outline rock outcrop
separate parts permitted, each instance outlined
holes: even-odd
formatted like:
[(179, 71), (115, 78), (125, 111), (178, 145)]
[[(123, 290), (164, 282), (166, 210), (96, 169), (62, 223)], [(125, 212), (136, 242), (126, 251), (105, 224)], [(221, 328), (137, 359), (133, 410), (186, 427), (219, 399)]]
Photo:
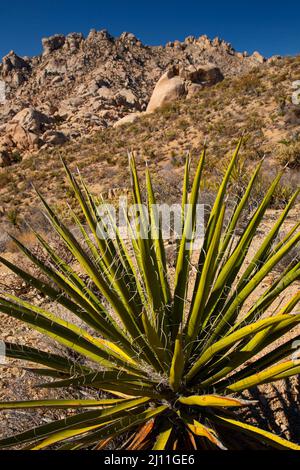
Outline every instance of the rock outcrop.
[(145, 114), (145, 112), (139, 112), (137, 113), (131, 113), (125, 116), (118, 121), (114, 123), (114, 127), (119, 127), (126, 124), (131, 124), (138, 120), (141, 116)]
[(58, 132), (51, 128), (53, 124), (53, 119), (33, 108), (29, 107), (24, 109), (18, 113), (1, 129), (3, 135), (0, 139), (0, 156), (2, 165), (5, 166), (14, 162), (16, 153), (17, 152), (21, 154), (25, 151), (35, 151), (47, 144), (52, 146), (57, 145), (61, 145), (66, 142), (67, 138), (62, 132)]
[(18, 88), (27, 80), (30, 73), (31, 68), (29, 59), (26, 60), (20, 57), (12, 51), (2, 59), (2, 78), (7, 84), (13, 88)]
[(259, 52), (255, 51), (252, 55), (251, 58), (261, 64), (263, 64), (266, 60)]
[(155, 87), (146, 111), (149, 113), (154, 111), (158, 108), (181, 97), (191, 96), (201, 90), (202, 88), (216, 84), (224, 78), (219, 68), (212, 65), (208, 65), (206, 66), (190, 66), (186, 68), (177, 66), (173, 66), (166, 72), (162, 76), (157, 83)]
[[(81, 33), (72, 33), (65, 36), (58, 34), (42, 40), (43, 50), (41, 56), (31, 57), (19, 57), (13, 50), (5, 57), (0, 65), (0, 81), (4, 81), (6, 93), (6, 102), (0, 105), (0, 145), (4, 156), (17, 149), (22, 155), (34, 151), (44, 145), (59, 145), (67, 139), (79, 139), (114, 124), (130, 113), (138, 113), (153, 109), (170, 100), (183, 96), (188, 96), (220, 80), (222, 76), (226, 77), (246, 72), (263, 63), (264, 58), (257, 53), (250, 56), (236, 52), (230, 44), (217, 38), (211, 41), (207, 36), (194, 37), (189, 35), (183, 42), (175, 41), (164, 46), (150, 47), (142, 45), (140, 40), (130, 33), (123, 33), (117, 38), (112, 37), (106, 30), (98, 31), (92, 30), (85, 39)], [(166, 77), (161, 77), (164, 70), (168, 70)], [(155, 86), (155, 93), (150, 99)]]
[(48, 38), (44, 38), (42, 39), (43, 51), (43, 55), (45, 56), (56, 50), (61, 48), (65, 43), (66, 39), (64, 35), (60, 35), (58, 34)]

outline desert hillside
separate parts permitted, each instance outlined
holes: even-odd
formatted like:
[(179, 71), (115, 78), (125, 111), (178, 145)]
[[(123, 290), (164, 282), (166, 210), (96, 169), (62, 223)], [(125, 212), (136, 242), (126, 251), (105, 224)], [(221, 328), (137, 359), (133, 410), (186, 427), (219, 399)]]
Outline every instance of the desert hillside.
[[(2, 124), (2, 167), (0, 171), (0, 213), (2, 226), (14, 225), (21, 227), (28, 214), (36, 214), (37, 203), (32, 183), (42, 187), (50, 201), (61, 207), (65, 187), (60, 157), (64, 158), (73, 168), (78, 167), (95, 192), (104, 193), (111, 189), (128, 187), (127, 152), (131, 150), (137, 151), (137, 160), (142, 169), (146, 160), (157, 176), (157, 183), (164, 197), (180, 190), (180, 182), (185, 154), (189, 151), (196, 157), (202, 148), (204, 140), (208, 142), (207, 191), (214, 191), (230, 152), (240, 136), (245, 134), (245, 143), (237, 176), (242, 185), (248, 168), (264, 157), (265, 183), (269, 180), (277, 169), (286, 167), (275, 205), (285, 201), (299, 182), (299, 138), (300, 106), (292, 103), (293, 84), (300, 76), (300, 57), (264, 59), (237, 53), (226, 41), (188, 38), (184, 43), (175, 42), (164, 47), (145, 47), (133, 35), (125, 34), (115, 40), (105, 32), (92, 32), (85, 40), (79, 35), (63, 37), (57, 36), (43, 41), (44, 51), (41, 56), (30, 59), (28, 68), (7, 67), (8, 59), (4, 58), (0, 71), (7, 81), (12, 80), (9, 97), (5, 105), (0, 106)], [(170, 100), (151, 112), (146, 112), (151, 95), (160, 76), (175, 65), (185, 74), (196, 75), (190, 69), (203, 71), (206, 66), (218, 71), (217, 78), (206, 86), (192, 83), (192, 91)], [(91, 109), (94, 117), (101, 120), (103, 115), (107, 116), (106, 120), (98, 125), (87, 123), (84, 112), (91, 115)], [(126, 97), (136, 96), (136, 102), (130, 105), (119, 97), (122, 92)], [(62, 69), (47, 73), (49, 63), (61, 64)], [(118, 120), (129, 115), (135, 118), (123, 125)], [(14, 123), (15, 115), (23, 115), (21, 124)], [(48, 144), (43, 141), (45, 135), (52, 136)], [(74, 79), (70, 85), (70, 73), (66, 71), (66, 66)], [(23, 72), (21, 83), (15, 80)], [(98, 104), (94, 110), (91, 101)]]
[[(236, 52), (230, 44), (218, 38), (211, 40), (206, 36), (186, 38), (184, 42), (177, 41), (158, 47), (145, 46), (132, 33), (123, 33), (119, 38), (114, 38), (106, 31), (92, 31), (85, 39), (81, 33), (75, 33), (64, 36), (59, 34), (42, 40), (43, 51), (41, 55), (34, 57), (20, 57), (13, 51), (3, 58), (0, 68), (0, 78), (6, 85), (6, 102), (0, 109), (0, 135), (4, 133), (7, 123), (21, 111), (29, 107), (42, 114), (43, 124), (47, 126), (47, 134), (40, 132), (37, 139), (27, 143), (36, 148), (45, 145), (54, 144), (59, 140), (85, 136), (95, 129), (105, 128), (128, 112), (145, 110), (156, 81), (169, 66), (178, 65), (195, 68), (205, 64), (213, 64), (220, 69), (225, 76), (231, 76), (249, 71), (252, 67), (263, 62), (264, 58), (258, 53), (251, 55)], [(30, 129), (33, 135), (38, 129)]]

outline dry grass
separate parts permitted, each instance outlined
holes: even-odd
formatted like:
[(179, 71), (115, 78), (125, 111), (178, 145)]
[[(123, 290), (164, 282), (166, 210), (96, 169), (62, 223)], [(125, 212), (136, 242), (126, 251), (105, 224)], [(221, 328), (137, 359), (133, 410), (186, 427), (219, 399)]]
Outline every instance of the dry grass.
[(282, 144), (278, 152), (278, 159), (280, 163), (284, 166), (288, 166), (289, 168), (296, 169), (300, 168), (300, 141), (290, 143), (286, 144)]

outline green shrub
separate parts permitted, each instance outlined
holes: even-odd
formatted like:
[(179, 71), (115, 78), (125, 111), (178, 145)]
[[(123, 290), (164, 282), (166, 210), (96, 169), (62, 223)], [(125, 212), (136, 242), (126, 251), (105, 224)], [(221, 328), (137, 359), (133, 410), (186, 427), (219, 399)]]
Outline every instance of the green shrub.
[[(189, 199), (190, 204), (181, 240), (178, 245), (175, 273), (171, 283), (166, 261), (165, 249), (155, 211), (155, 198), (148, 168), (146, 172), (147, 198), (150, 210), (150, 223), (147, 240), (140, 235), (147, 221), (141, 216), (136, 225), (137, 236), (130, 249), (117, 233), (116, 239), (102, 239), (97, 230), (99, 216), (95, 200), (82, 181), (78, 182), (65, 166), (67, 174), (85, 218), (85, 225), (74, 219), (85, 241), (84, 247), (40, 196), (54, 228), (66, 247), (85, 273), (85, 280), (37, 233), (37, 238), (52, 261), (46, 264), (20, 242), (15, 240), (18, 247), (48, 278), (49, 282), (43, 281), (0, 257), (1, 262), (53, 301), (60, 304), (86, 323), (93, 334), (13, 295), (3, 294), (0, 300), (0, 310), (5, 314), (20, 319), (74, 352), (75, 359), (45, 352), (32, 347), (6, 343), (7, 356), (38, 363), (40, 377), (53, 378), (44, 388), (62, 388), (83, 387), (107, 394), (97, 399), (48, 400), (0, 403), (0, 409), (60, 408), (82, 410), (80, 413), (30, 429), (17, 435), (0, 440), (0, 448), (20, 445), (32, 449), (100, 449), (119, 436), (125, 435), (127, 449), (218, 449), (231, 448), (233, 441), (236, 448), (257, 448), (300, 449), (297, 445), (267, 431), (242, 422), (233, 409), (243, 407), (255, 407), (257, 403), (243, 400), (240, 393), (252, 387), (299, 374), (300, 361), (289, 359), (293, 351), (293, 340), (283, 340), (284, 334), (300, 323), (300, 315), (292, 313), (300, 298), (299, 292), (275, 313), (278, 297), (300, 276), (300, 264), (297, 260), (277, 276), (265, 291), (264, 279), (299, 242), (300, 234), (297, 225), (276, 245), (277, 236), (299, 192), (294, 194), (248, 264), (244, 261), (282, 175), (275, 178), (244, 229), (237, 236), (236, 229), (261, 168), (259, 164), (247, 185), (228, 222), (224, 223), (228, 183), (238, 161), (239, 144), (227, 169), (208, 217), (203, 244), (199, 256), (195, 281), (191, 277), (191, 248), (187, 243), (187, 230), (196, 224), (196, 210), (206, 151), (202, 155), (196, 170)], [(139, 205), (142, 201), (135, 161), (131, 155), (130, 164), (134, 202)], [(188, 157), (185, 169), (182, 204), (187, 203), (190, 162)], [(245, 306), (257, 287), (262, 288), (249, 307)], [(266, 351), (280, 337), (280, 345)], [(270, 307), (274, 315), (265, 316)]]
[(9, 223), (13, 225), (13, 226), (17, 226), (18, 225), (19, 217), (19, 213), (17, 209), (13, 208), (8, 211), (6, 216)]

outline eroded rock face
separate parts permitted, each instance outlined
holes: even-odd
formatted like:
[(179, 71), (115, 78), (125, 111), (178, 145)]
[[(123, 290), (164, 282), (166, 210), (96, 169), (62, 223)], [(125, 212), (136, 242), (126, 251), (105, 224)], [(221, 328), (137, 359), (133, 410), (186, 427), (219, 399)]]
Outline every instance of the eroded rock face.
[(61, 48), (65, 43), (66, 39), (64, 35), (57, 34), (50, 37), (42, 39), (43, 50), (43, 54), (44, 56), (49, 54), (54, 51)]
[(255, 51), (252, 55), (251, 57), (256, 61), (261, 64), (262, 64), (266, 61), (265, 57), (260, 54), (259, 52)]
[(71, 54), (75, 53), (79, 50), (82, 43), (84, 39), (82, 33), (71, 33), (67, 35), (65, 39), (65, 47)]
[[(117, 38), (112, 37), (106, 30), (98, 31), (92, 30), (86, 38), (80, 33), (71, 33), (65, 36), (58, 34), (42, 40), (43, 52), (39, 57), (21, 57), (12, 51), (5, 57), (0, 65), (0, 80), (4, 81), (6, 89), (6, 102), (0, 105), (0, 144), (5, 146), (5, 152), (10, 152), (17, 148), (22, 154), (39, 148), (44, 145), (59, 145), (65, 141), (63, 135), (71, 139), (85, 137), (100, 129), (113, 125), (129, 113), (137, 113), (156, 108), (169, 100), (191, 95), (220, 80), (222, 75), (229, 76), (247, 72), (262, 63), (263, 57), (256, 54), (249, 56), (235, 52), (230, 44), (217, 38), (211, 41), (207, 36), (194, 37), (189, 35), (183, 42), (175, 41), (164, 46), (154, 47), (146, 47), (132, 33), (123, 33)], [(37, 129), (40, 118), (35, 119), (38, 112), (48, 117), (48, 122), (41, 122), (41, 129)], [(15, 122), (18, 113), (24, 111), (25, 123)], [(164, 70), (168, 70), (166, 77), (161, 77)], [(154, 87), (156, 96), (151, 97)], [(27, 110), (33, 109), (34, 113)]]
[(13, 88), (17, 88), (21, 85), (27, 80), (30, 73), (31, 68), (29, 59), (26, 60), (20, 57), (13, 51), (12, 51), (2, 59), (2, 77), (9, 86)]
[(14, 117), (7, 125), (6, 129), (8, 132), (13, 131), (18, 128), (23, 129), (25, 132), (33, 134), (41, 134), (48, 124), (49, 125), (51, 122), (51, 118), (31, 107), (25, 108), (14, 116)]
[(213, 65), (208, 64), (203, 66), (192, 66), (184, 68), (179, 68), (179, 75), (186, 81), (204, 86), (211, 86), (223, 80), (224, 76), (219, 68)]
[(23, 70), (23, 69), (27, 70), (30, 68), (29, 63), (22, 58), (17, 55), (13, 50), (9, 54), (4, 57), (2, 61), (3, 65), (3, 74), (6, 75), (13, 70)]
[(3, 136), (0, 140), (0, 154), (2, 166), (8, 165), (14, 162), (16, 152), (21, 153), (28, 150), (33, 151), (37, 150), (42, 146), (46, 144), (55, 145), (61, 145), (66, 142), (67, 138), (62, 132), (51, 130), (51, 125), (53, 124), (53, 120), (48, 116), (32, 108), (25, 108), (15, 115), (4, 127), (3, 132)]
[(195, 67), (191, 66), (186, 68), (182, 67), (174, 66), (164, 73), (157, 83), (155, 87), (147, 108), (147, 112), (150, 113), (164, 105), (182, 97), (191, 96), (202, 89), (204, 87), (211, 86), (219, 82), (224, 78), (219, 68), (213, 65), (209, 65), (205, 66)]

